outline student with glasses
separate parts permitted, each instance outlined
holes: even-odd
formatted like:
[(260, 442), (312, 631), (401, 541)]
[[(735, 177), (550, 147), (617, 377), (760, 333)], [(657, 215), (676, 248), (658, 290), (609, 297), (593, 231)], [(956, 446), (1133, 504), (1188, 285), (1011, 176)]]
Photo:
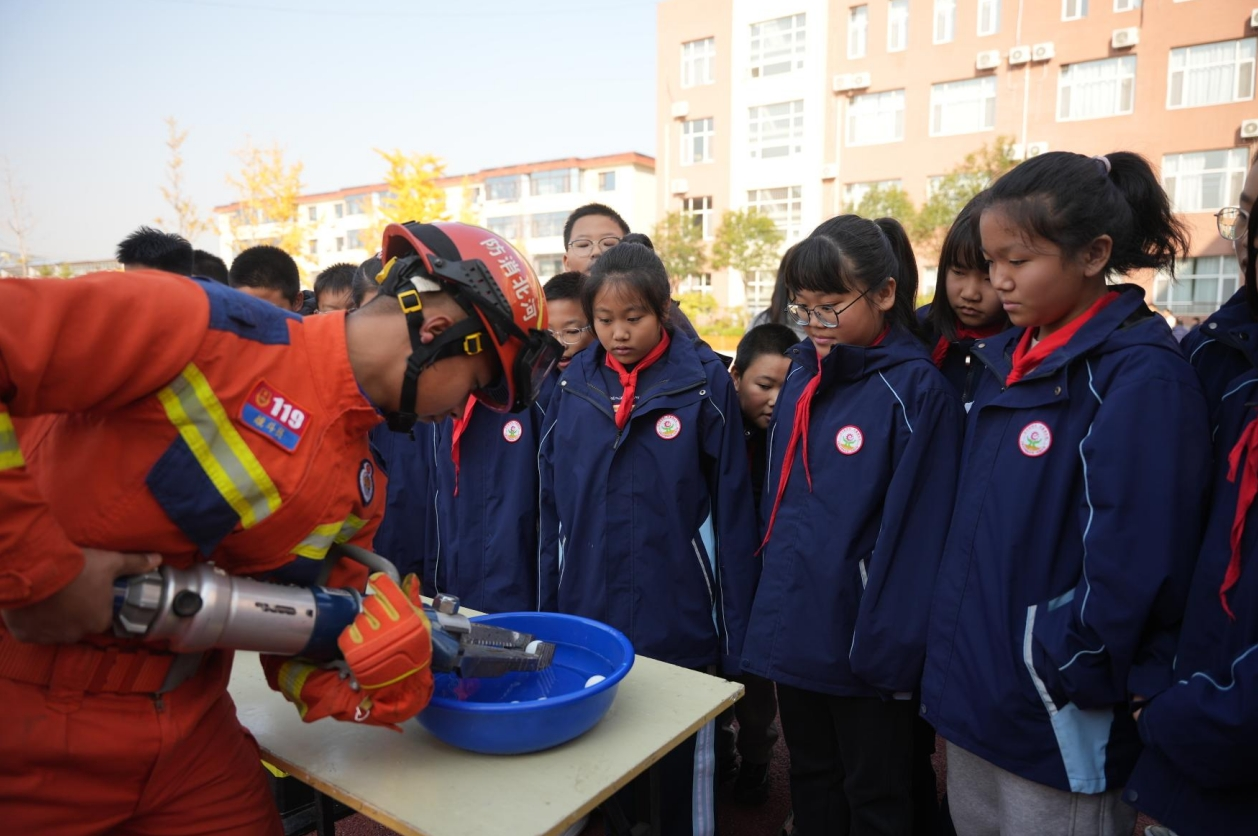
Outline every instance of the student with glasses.
[(591, 203), (574, 210), (566, 220), (563, 232), (564, 248), (563, 263), (564, 271), (588, 274), (593, 264), (603, 253), (620, 243), (621, 239), (630, 232), (629, 224), (612, 208), (603, 204)]

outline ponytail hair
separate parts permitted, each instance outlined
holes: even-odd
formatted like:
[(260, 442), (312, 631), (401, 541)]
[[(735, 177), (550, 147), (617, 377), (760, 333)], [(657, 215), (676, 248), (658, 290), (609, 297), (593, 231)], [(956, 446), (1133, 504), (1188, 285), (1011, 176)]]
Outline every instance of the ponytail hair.
[(1113, 241), (1110, 259), (1102, 272), (1104, 277), (1146, 268), (1164, 271), (1173, 277), (1176, 262), (1188, 249), (1189, 235), (1184, 223), (1175, 217), (1168, 198), (1150, 164), (1138, 154), (1119, 151), (1097, 158), (1069, 152), (1050, 152), (1023, 162), (1000, 178), (991, 186), (986, 211), (999, 210), (1028, 235), (1042, 238), (1058, 246), (1066, 259), (1080, 254), (1097, 236), (1108, 235)]
[(879, 290), (891, 276), (896, 279), (896, 299), (887, 316), (888, 322), (902, 326), (912, 332), (915, 325), (913, 306), (918, 278), (916, 262), (904, 228), (894, 219), (884, 218), (876, 222), (851, 214), (833, 217), (822, 223), (806, 238), (793, 245), (783, 257), (779, 272), (779, 278), (791, 299), (801, 291), (836, 294)]

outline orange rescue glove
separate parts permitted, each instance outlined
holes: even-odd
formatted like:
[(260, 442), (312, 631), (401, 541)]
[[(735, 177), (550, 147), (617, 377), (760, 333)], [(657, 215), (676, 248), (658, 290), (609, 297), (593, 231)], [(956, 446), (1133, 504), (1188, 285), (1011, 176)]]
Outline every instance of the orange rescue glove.
[(328, 716), (341, 720), (387, 726), (401, 732), (396, 724), (414, 717), (427, 705), (433, 690), (430, 625), (421, 603), (419, 579), (413, 574), (405, 577), (401, 589), (383, 572), (370, 576), (362, 611), (337, 639), (352, 679), (340, 670), (321, 667), (299, 658), (288, 659), (277, 669), (268, 668), (268, 681), (297, 706), (306, 723)]

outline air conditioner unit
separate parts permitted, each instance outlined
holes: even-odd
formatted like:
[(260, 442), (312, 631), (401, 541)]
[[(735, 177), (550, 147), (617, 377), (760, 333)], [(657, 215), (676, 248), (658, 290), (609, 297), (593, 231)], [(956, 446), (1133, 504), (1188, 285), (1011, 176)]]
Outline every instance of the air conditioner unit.
[(1258, 29), (1258, 9), (1255, 9), (1251, 12), (1250, 23), (1251, 28)]
[(1025, 159), (1025, 146), (1020, 143), (1010, 144), (1009, 155), (1010, 159), (1018, 161)]
[(832, 180), (837, 178), (838, 172), (838, 164), (833, 163), (822, 164), (821, 171), (821, 180)]
[(1033, 45), (1031, 61), (1046, 61), (1051, 59), (1055, 56), (1054, 42), (1045, 42)]
[(869, 72), (859, 72), (857, 73), (838, 75), (833, 78), (834, 90), (838, 92), (868, 88), (871, 83), (871, 76)]
[(832, 90), (835, 92), (841, 92), (850, 88), (850, 74), (837, 74), (833, 76), (832, 83)]
[(1134, 46), (1139, 43), (1139, 27), (1128, 27), (1114, 30), (1111, 37), (1111, 46), (1115, 49), (1129, 48)]
[(688, 180), (684, 178), (678, 178), (672, 180), (670, 184), (672, 194), (684, 194), (689, 191)]
[(689, 113), (689, 106), (688, 101), (678, 101), (671, 104), (671, 114), (672, 118), (685, 118)]
[(1001, 57), (999, 50), (988, 50), (977, 53), (975, 67), (980, 70), (991, 69), (995, 68), (1000, 65)]
[(1036, 142), (1027, 144), (1025, 154), (1025, 158), (1030, 158), (1035, 157), (1047, 152), (1049, 149), (1049, 144), (1046, 142)]
[(1031, 58), (1031, 47), (1027, 46), (1015, 46), (1010, 50), (1008, 58), (1011, 66), (1021, 65), (1029, 62)]
[(1248, 119), (1242, 121), (1240, 127), (1240, 134), (1241, 138), (1246, 139), (1258, 138), (1258, 119)]

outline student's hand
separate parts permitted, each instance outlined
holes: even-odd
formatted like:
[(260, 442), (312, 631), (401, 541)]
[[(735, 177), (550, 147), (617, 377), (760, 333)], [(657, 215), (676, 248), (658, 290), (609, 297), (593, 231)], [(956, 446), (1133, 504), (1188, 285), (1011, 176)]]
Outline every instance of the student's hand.
[(35, 604), (2, 611), (4, 623), (16, 640), (36, 644), (73, 643), (90, 634), (102, 633), (111, 627), (113, 616), (113, 582), (120, 576), (140, 574), (150, 571), (160, 564), (162, 558), (156, 554), (132, 554), (84, 548), (84, 567), (75, 579), (53, 595)]

